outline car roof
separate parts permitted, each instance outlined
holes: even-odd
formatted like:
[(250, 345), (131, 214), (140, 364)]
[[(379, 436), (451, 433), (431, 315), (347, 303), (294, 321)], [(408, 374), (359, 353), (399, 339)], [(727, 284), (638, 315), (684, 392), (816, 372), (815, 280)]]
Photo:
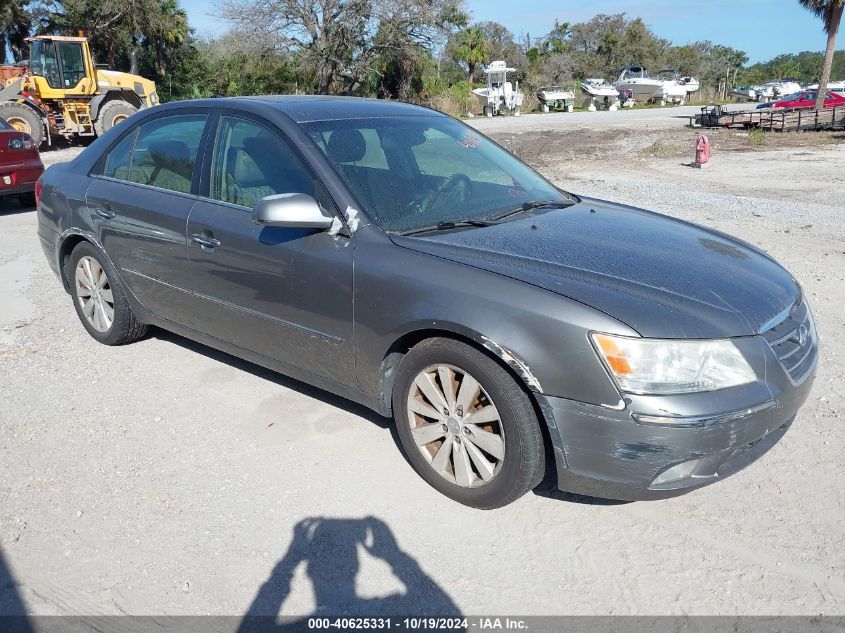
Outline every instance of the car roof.
[(298, 123), (333, 120), (368, 118), (423, 116), (446, 116), (436, 110), (407, 103), (368, 98), (319, 95), (270, 95), (266, 96), (230, 97), (174, 102), (166, 105), (170, 107), (189, 107), (198, 105), (206, 106), (239, 108), (247, 104), (269, 106), (286, 114)]

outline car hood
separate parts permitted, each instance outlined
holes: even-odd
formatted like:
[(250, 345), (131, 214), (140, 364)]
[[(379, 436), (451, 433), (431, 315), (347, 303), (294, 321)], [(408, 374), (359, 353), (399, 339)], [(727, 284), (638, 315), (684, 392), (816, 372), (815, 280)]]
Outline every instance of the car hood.
[(795, 301), (800, 291), (793, 277), (765, 253), (748, 244), (721, 233), (669, 217), (604, 201), (585, 199), (567, 209), (552, 210), (487, 227), (409, 236), (391, 235), (396, 245), (517, 279), (581, 302), (616, 318), (646, 337), (703, 338), (754, 335)]

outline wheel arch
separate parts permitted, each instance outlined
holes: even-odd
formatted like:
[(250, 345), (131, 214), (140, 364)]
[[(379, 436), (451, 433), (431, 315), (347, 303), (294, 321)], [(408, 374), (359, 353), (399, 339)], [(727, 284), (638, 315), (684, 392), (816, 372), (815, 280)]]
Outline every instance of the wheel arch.
[(491, 358), (511, 375), (529, 398), (540, 426), (547, 466), (544, 480), (554, 476), (555, 452), (563, 453), (563, 449), (550, 431), (550, 427), (556, 427), (549, 405), (536, 380), (525, 363), (509, 350), (500, 346), (487, 337), (471, 329), (455, 324), (438, 323), (437, 326), (421, 326), (407, 331), (397, 338), (384, 353), (379, 372), (379, 412), (387, 418), (393, 417), (392, 402), (394, 382), (398, 367), (405, 355), (415, 346), (425, 340), (433, 338), (445, 338), (463, 342)]
[(525, 362), (508, 349), (501, 346), (491, 339), (471, 329), (455, 324), (436, 323), (437, 325), (421, 326), (409, 329), (393, 341), (384, 353), (379, 370), (379, 393), (378, 397), (380, 412), (389, 417), (392, 413), (392, 395), (396, 370), (404, 357), (413, 347), (425, 340), (432, 338), (449, 338), (469, 345), (493, 359), (517, 380), (536, 404), (535, 394), (542, 393), (542, 387)]
[(67, 265), (70, 258), (71, 254), (78, 244), (87, 241), (102, 251), (102, 249), (93, 240), (81, 233), (70, 233), (63, 237), (58, 250), (58, 262), (61, 282), (66, 292), (70, 293), (70, 282), (67, 276)]

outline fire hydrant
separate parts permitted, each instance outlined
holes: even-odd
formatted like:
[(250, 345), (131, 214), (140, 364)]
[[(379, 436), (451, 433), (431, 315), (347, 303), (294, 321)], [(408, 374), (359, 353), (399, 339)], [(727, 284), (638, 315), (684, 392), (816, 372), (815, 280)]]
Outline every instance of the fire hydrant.
[(695, 161), (691, 166), (698, 168), (704, 168), (709, 166), (711, 150), (710, 141), (708, 137), (702, 134), (697, 138), (695, 149)]

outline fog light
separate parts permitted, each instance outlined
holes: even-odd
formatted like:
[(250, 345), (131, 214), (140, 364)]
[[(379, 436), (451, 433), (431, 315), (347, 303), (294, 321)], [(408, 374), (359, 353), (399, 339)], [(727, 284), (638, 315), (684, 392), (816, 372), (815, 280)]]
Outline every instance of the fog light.
[(657, 478), (653, 480), (651, 486), (656, 486), (673, 482), (684, 479), (692, 475), (702, 460), (700, 459), (695, 459), (689, 461), (683, 462), (672, 467), (660, 474)]

